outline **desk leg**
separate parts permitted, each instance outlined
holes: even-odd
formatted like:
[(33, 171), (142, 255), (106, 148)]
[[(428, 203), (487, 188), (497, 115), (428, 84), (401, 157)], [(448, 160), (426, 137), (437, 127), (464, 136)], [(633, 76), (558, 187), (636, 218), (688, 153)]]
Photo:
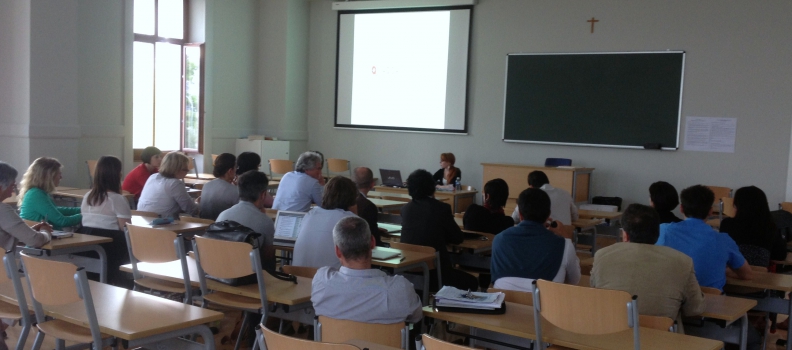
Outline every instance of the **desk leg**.
[[(214, 337), (211, 331), (207, 325), (201, 325), (154, 335), (145, 338), (128, 341), (127, 348), (140, 347), (140, 346), (149, 345), (148, 348), (161, 349), (196, 349), (215, 350), (215, 346)], [(184, 336), (198, 334), (204, 339), (204, 344), (194, 342), (183, 339), (178, 339), (178, 337)]]
[[(428, 302), (430, 283), (430, 271), (426, 262), (422, 262), (421, 265), (423, 269), (424, 281), (424, 286), (423, 290), (422, 301), (424, 306), (429, 305)], [(435, 268), (440, 268), (440, 265)]]

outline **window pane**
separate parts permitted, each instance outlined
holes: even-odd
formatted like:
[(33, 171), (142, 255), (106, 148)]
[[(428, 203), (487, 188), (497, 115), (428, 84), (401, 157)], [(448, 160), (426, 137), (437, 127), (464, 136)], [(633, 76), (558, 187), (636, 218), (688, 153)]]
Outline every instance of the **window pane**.
[(153, 44), (138, 42), (134, 42), (133, 47), (133, 148), (144, 148), (153, 145), (154, 105), (154, 48)]
[(158, 0), (158, 36), (160, 37), (176, 39), (183, 39), (184, 35), (184, 15), (183, 0)]
[(178, 150), (180, 142), (181, 92), (181, 46), (167, 43), (156, 43), (155, 74), (155, 95), (156, 103), (155, 108), (154, 145), (162, 150)]
[(155, 35), (155, 0), (135, 0), (133, 5), (134, 7), (134, 25), (134, 33), (150, 35)]
[(200, 70), (201, 48), (197, 46), (189, 46), (185, 48), (185, 79), (184, 124), (184, 141), (183, 148), (192, 149), (199, 149), (199, 134), (200, 96)]

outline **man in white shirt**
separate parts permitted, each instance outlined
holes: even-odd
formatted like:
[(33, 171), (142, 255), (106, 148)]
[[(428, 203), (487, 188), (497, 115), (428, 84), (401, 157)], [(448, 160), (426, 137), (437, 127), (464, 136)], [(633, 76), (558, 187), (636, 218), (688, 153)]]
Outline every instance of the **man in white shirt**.
[(301, 154), (295, 165), (295, 170), (284, 175), (279, 184), (277, 193), (272, 208), (277, 210), (306, 212), (311, 208), (311, 204), (321, 204), (323, 188), (325, 181), (322, 171), (323, 166), (321, 156), (315, 152), (309, 151)]
[(333, 228), (333, 241), (335, 245), (335, 254), (341, 263), (341, 267), (323, 267), (318, 270), (312, 282), (312, 301), (316, 315), (367, 323), (389, 324), (406, 321), (414, 324), (422, 318), (421, 301), (412, 284), (401, 275), (389, 276), (380, 270), (371, 268), (372, 250), (375, 246), (375, 241), (365, 220), (359, 217), (354, 216), (341, 219)]
[[(578, 211), (570, 194), (562, 189), (556, 188), (550, 185), (549, 180), (545, 173), (539, 170), (531, 172), (528, 176), (528, 182), (529, 188), (538, 188), (546, 192), (550, 198), (551, 202), (551, 211), (550, 216), (553, 220), (558, 221), (565, 225), (571, 225), (572, 221), (578, 220)], [(516, 224), (520, 223), (519, 212), (519, 208), (515, 207), (512, 217)]]

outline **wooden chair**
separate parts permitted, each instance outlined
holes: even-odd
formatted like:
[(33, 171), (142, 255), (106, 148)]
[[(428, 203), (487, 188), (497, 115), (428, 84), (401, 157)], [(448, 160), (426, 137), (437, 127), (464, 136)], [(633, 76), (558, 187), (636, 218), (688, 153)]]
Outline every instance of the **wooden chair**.
[(215, 220), (200, 218), (190, 216), (187, 214), (181, 214), (179, 219), (182, 221), (187, 222), (205, 224), (211, 224), (215, 223)]
[(327, 176), (330, 177), (335, 173), (339, 173), (346, 172), (347, 174), (346, 176), (350, 178), (352, 177), (352, 174), (349, 160), (333, 158), (326, 159), (326, 164)]
[(447, 342), (433, 337), (427, 334), (422, 334), (420, 337), (422, 346), (416, 350), (461, 350), (463, 349), (468, 350), (472, 348)]
[(792, 213), (792, 202), (781, 202), (783, 203), (779, 203), (779, 210), (782, 210)]
[(667, 317), (657, 316), (643, 315), (639, 315), (639, 323), (640, 327), (656, 329), (658, 330), (674, 332), (674, 320)]
[(533, 297), (532, 293), (528, 292), (511, 290), (494, 288), (488, 288), (487, 292), (492, 293), (501, 292), (505, 294), (505, 301), (529, 306), (533, 306)]
[(335, 343), (343, 343), (355, 339), (368, 341), (383, 345), (404, 349), (408, 349), (409, 335), (409, 328), (407, 324), (403, 322), (398, 322), (391, 324), (377, 324), (365, 323), (347, 320), (339, 320), (324, 316), (316, 316), (314, 323), (314, 340)]
[(347, 344), (342, 344), (326, 343), (291, 337), (275, 332), (267, 328), (261, 323), (258, 332), (262, 333), (258, 338), (259, 349), (276, 350), (290, 350), (294, 349), (311, 350), (359, 350), (359, 348), (353, 345)]
[(148, 217), (152, 217), (156, 218), (161, 216), (158, 213), (147, 211), (131, 210), (131, 215)]
[(270, 180), (274, 179), (273, 178), (274, 174), (278, 174), (282, 175), (294, 170), (294, 164), (291, 160), (275, 159), (269, 159), (269, 166)]
[(718, 217), (721, 222), (725, 217), (731, 217), (733, 218), (736, 214), (736, 210), (733, 204), (733, 198), (725, 197), (720, 197), (718, 203)]
[(0, 256), (2, 259), (5, 274), (0, 273), (0, 284), (12, 283), (17, 299), (17, 305), (12, 304), (0, 301), (0, 318), (18, 321), (22, 327), (15, 350), (23, 350), (24, 346), (33, 323), (28, 307), (18, 268), (12, 251), (10, 252), (4, 252), (0, 249)]
[[(65, 340), (81, 343), (93, 343), (93, 349), (99, 349), (111, 344), (114, 338), (100, 332), (97, 318), (87, 277), (85, 270), (69, 263), (43, 259), (30, 256), (23, 252), (21, 256), (36, 317), (38, 331), (32, 349), (39, 350), (46, 334), (56, 338), (56, 348), (65, 349)], [(79, 326), (59, 319), (48, 319), (42, 306), (55, 306), (79, 303), (83, 303), (88, 319), (88, 327)]]
[(196, 162), (194, 157), (187, 157), (189, 158), (188, 169), (189, 171), (193, 171), (197, 179), (198, 177), (199, 179), (199, 174)]
[(722, 295), (722, 293), (719, 289), (711, 287), (700, 286), (702, 293), (707, 294), (718, 295)]
[(313, 279), (315, 275), (319, 268), (313, 267), (301, 266), (285, 265), (283, 267), (283, 272), (291, 275)]
[[(633, 329), (634, 349), (640, 349), (639, 324), (639, 318), (636, 297), (622, 291), (589, 288), (563, 284), (542, 280), (537, 280), (533, 282), (534, 312), (535, 320), (544, 319), (555, 327), (575, 333), (586, 335), (603, 335)], [(542, 332), (542, 321), (536, 321), (536, 339), (543, 339)], [(539, 350), (546, 350), (546, 345), (543, 341), (539, 341)]]
[(728, 187), (714, 186), (705, 186), (708, 188), (714, 193), (715, 202), (713, 204), (713, 211), (718, 212), (720, 207), (718, 199), (724, 197), (731, 198), (733, 193), (732, 189)]
[[(127, 229), (125, 233), (129, 255), (132, 267), (132, 272), (135, 284), (133, 289), (136, 290), (140, 287), (152, 290), (184, 294), (184, 303), (192, 304), (192, 288), (190, 282), (190, 277), (184, 252), (184, 239), (174, 232), (160, 229), (127, 224)], [(153, 264), (171, 262), (177, 260), (181, 262), (184, 283), (178, 283), (150, 277), (145, 277), (138, 272), (137, 264), (141, 262)]]
[[(436, 269), (438, 286), (442, 286), (442, 277), (439, 251), (438, 253), (433, 247), (417, 245), (399, 242), (390, 242), (390, 248), (425, 253), (430, 253), (435, 255), (434, 261), (427, 262), (429, 270)], [(412, 278), (411, 281), (414, 284), (416, 289), (422, 290), (423, 287), (429, 288), (429, 286), (423, 286), (423, 278), (415, 278), (413, 282)], [(405, 277), (410, 276), (414, 276), (412, 275), (405, 275)]]
[(212, 164), (214, 165), (216, 161), (216, 160), (219, 155), (215, 154), (211, 154)]
[[(248, 243), (227, 241), (195, 236), (195, 253), (201, 290), (203, 297), (202, 307), (207, 307), (210, 302), (226, 307), (242, 310), (244, 315), (241, 329), (246, 329), (252, 315), (261, 313), (262, 317), (260, 323), (265, 323), (268, 314), (267, 299), (262, 268), (258, 250)], [(257, 279), (259, 298), (251, 298), (229, 293), (210, 290), (207, 286), (207, 274), (217, 278), (226, 279), (237, 278), (255, 274)], [(240, 332), (233, 350), (238, 350), (241, 344), (242, 337), (245, 332)]]
[(86, 162), (89, 178), (89, 184), (88, 188), (92, 188), (93, 182), (93, 178), (95, 174), (97, 164), (98, 160), (86, 160)]

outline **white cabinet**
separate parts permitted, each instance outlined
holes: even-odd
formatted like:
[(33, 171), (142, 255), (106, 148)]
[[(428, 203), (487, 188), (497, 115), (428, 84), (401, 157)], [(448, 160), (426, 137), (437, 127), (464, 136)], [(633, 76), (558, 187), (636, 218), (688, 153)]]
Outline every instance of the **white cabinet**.
[(291, 141), (277, 141), (259, 140), (237, 139), (236, 142), (236, 154), (238, 155), (242, 152), (253, 152), (259, 154), (262, 160), (262, 164), (265, 168), (269, 159), (285, 159), (294, 160), (293, 157), (295, 158), (299, 156), (299, 152), (293, 151), (292, 148), (293, 146)]

